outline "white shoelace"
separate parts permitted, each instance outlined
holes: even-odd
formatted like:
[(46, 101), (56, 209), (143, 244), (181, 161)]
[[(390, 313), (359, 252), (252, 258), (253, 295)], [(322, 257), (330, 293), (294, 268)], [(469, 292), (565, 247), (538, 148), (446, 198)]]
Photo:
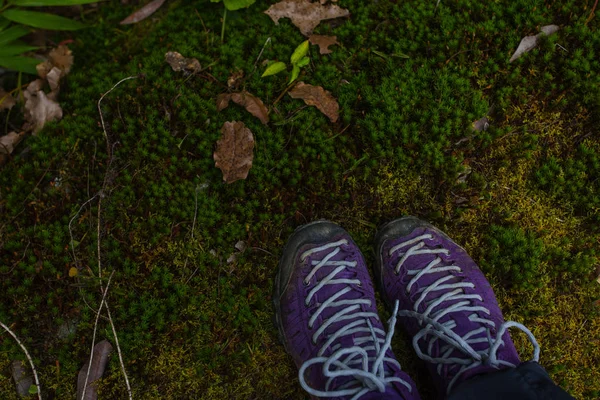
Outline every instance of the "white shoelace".
[[(352, 290), (351, 285), (361, 285), (359, 279), (335, 278), (338, 274), (347, 268), (356, 268), (357, 261), (331, 261), (341, 250), (340, 246), (347, 244), (345, 239), (305, 251), (301, 256), (302, 262), (311, 255), (331, 249), (321, 260), (312, 260), (313, 268), (304, 281), (306, 285), (322, 267), (333, 267), (332, 271), (312, 288), (304, 302), (308, 307), (313, 297), (317, 292), (328, 285), (346, 284), (345, 288), (336, 292), (333, 296), (321, 303), (309, 321), (311, 330), (317, 318), (328, 308), (343, 307), (325, 321), (312, 336), (312, 343), (316, 344), (319, 338), (329, 326), (341, 321), (348, 321), (345, 325), (329, 335), (315, 357), (304, 362), (299, 371), (299, 379), (302, 386), (310, 395), (321, 397), (353, 396), (352, 400), (357, 399), (371, 391), (385, 392), (387, 384), (398, 381), (412, 391), (410, 384), (400, 378), (386, 375), (384, 363), (392, 363), (400, 370), (400, 364), (395, 360), (385, 356), (386, 351), (390, 348), (398, 309), (398, 301), (389, 322), (388, 335), (382, 329), (373, 327), (369, 318), (379, 319), (377, 313), (360, 311), (362, 305), (371, 306), (371, 300), (361, 299), (337, 300)], [(322, 364), (322, 373), (327, 379), (324, 390), (315, 389), (309, 386), (305, 379), (305, 371), (316, 364)], [(334, 344), (338, 339), (358, 333), (367, 334), (353, 340), (355, 346), (342, 349), (340, 343)], [(334, 390), (329, 390), (331, 383), (337, 377), (351, 377), (355, 378)], [(327, 358), (322, 355), (330, 348), (334, 351)], [(368, 351), (375, 352), (375, 357), (369, 357)]]
[[(502, 337), (507, 330), (512, 327), (518, 328), (525, 333), (534, 347), (533, 361), (539, 361), (540, 348), (533, 334), (522, 324), (512, 321), (504, 322), (498, 329), (494, 338), (491, 334), (490, 328), (495, 328), (495, 323), (488, 319), (480, 317), (477, 312), (492, 314), (486, 307), (471, 305), (472, 300), (482, 301), (481, 295), (465, 294), (464, 289), (476, 287), (473, 283), (465, 282), (444, 283), (455, 278), (453, 275), (449, 274), (440, 278), (428, 286), (419, 288), (416, 293), (421, 293), (414, 305), (413, 310), (402, 310), (397, 313), (398, 316), (416, 318), (423, 327), (413, 338), (413, 346), (421, 359), (438, 365), (438, 373), (441, 373), (443, 365), (458, 365), (459, 370), (450, 382), (447, 391), (449, 393), (457, 379), (467, 371), (480, 365), (517, 367), (514, 364), (498, 359), (497, 352), (504, 343)], [(399, 273), (405, 262), (411, 256), (427, 254), (449, 254), (448, 249), (427, 249), (423, 241), (434, 238), (431, 234), (424, 234), (394, 246), (389, 251), (390, 256), (399, 251), (400, 258), (394, 272)], [(429, 274), (452, 271), (461, 272), (461, 268), (456, 265), (442, 265), (442, 259), (437, 255), (425, 268), (417, 270), (407, 269), (407, 274), (412, 277), (406, 288), (408, 294), (419, 279)], [(458, 325), (451, 319), (443, 323), (438, 322), (445, 316), (455, 312), (470, 312), (468, 319), (483, 326), (467, 332), (461, 336), (453, 331)], [(441, 292), (436, 300), (430, 302), (422, 313), (417, 310), (431, 292)], [(431, 357), (433, 346), (438, 339), (446, 343), (439, 350), (439, 357)], [(479, 343), (487, 343), (489, 347), (482, 351), (477, 351), (471, 346)], [(454, 350), (464, 353), (466, 357), (449, 357)], [(427, 354), (424, 353), (418, 343), (422, 339), (427, 345)], [(445, 302), (458, 301), (447, 307), (439, 307)], [(400, 250), (409, 246), (406, 250)]]

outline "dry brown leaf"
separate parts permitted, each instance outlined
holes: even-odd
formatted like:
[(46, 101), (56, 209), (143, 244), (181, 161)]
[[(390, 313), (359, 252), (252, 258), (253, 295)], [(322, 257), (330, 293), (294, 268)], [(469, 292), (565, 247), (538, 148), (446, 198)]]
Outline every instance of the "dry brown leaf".
[(474, 131), (484, 131), (488, 129), (489, 127), (489, 120), (486, 116), (472, 123), (472, 127)]
[(221, 170), (223, 174), (223, 180), (227, 183), (231, 183), (241, 179), (246, 179), (249, 171), (252, 168), (254, 140), (252, 132), (245, 126), (243, 122), (235, 121), (230, 122), (225, 122), (221, 130), (223, 136), (217, 142), (217, 148), (213, 155), (215, 166)]
[(0, 88), (0, 111), (7, 109), (11, 109), (16, 103), (16, 102), (12, 95), (4, 90), (3, 88)]
[(290, 18), (293, 24), (298, 27), (303, 35), (309, 36), (315, 28), (323, 20), (332, 19), (342, 17), (346, 17), (350, 15), (349, 11), (336, 5), (330, 4), (324, 5), (318, 2), (312, 2), (309, 0), (283, 0), (271, 6), (265, 13), (270, 16), (277, 26), (280, 18)]
[(53, 67), (48, 73), (46, 76), (46, 79), (50, 87), (51, 91), (56, 91), (60, 86), (61, 70), (57, 67)]
[(33, 132), (35, 134), (41, 130), (45, 124), (47, 122), (62, 118), (62, 109), (56, 101), (49, 99), (42, 89), (44, 83), (39, 79), (38, 80), (31, 82), (23, 93), (25, 98), (25, 118)]
[(225, 93), (217, 96), (217, 110), (220, 111), (227, 107), (228, 107), (230, 99), (231, 100), (244, 107), (249, 112), (260, 120), (263, 124), (267, 124), (269, 122), (268, 111), (263, 102), (258, 98), (246, 91), (238, 93)]
[(108, 341), (104, 340), (95, 345), (93, 349), (92, 365), (91, 366), (86, 388), (85, 397), (82, 398), (83, 392), (89, 365), (89, 358), (78, 374), (77, 387), (78, 392), (77, 397), (78, 400), (95, 400), (98, 398), (97, 389), (97, 385), (93, 383), (101, 378), (104, 372), (113, 348), (111, 344)]
[(329, 46), (334, 45), (338, 45), (337, 36), (317, 35), (310, 35), (309, 38), (310, 43), (314, 45), (318, 45), (320, 50), (320, 54), (329, 54), (333, 51), (329, 49)]
[(244, 71), (242, 70), (238, 70), (232, 74), (228, 79), (227, 83), (229, 88), (237, 88), (242, 80), (244, 76)]
[(548, 25), (541, 28), (541, 32), (536, 35), (532, 36), (527, 36), (522, 39), (517, 49), (508, 62), (512, 62), (520, 57), (524, 54), (532, 50), (538, 46), (540, 39), (544, 36), (548, 36), (553, 34), (557, 32), (560, 28), (556, 25)]
[(0, 137), (0, 154), (11, 154), (18, 143), (22, 140), (24, 136), (24, 132), (18, 133), (13, 131), (5, 135)]
[(190, 73), (196, 73), (201, 70), (201, 66), (198, 60), (194, 58), (185, 58), (179, 52), (170, 51), (165, 54), (165, 60), (172, 68), (175, 72), (184, 71)]
[(298, 98), (304, 100), (306, 104), (316, 107), (332, 121), (330, 122), (336, 122), (339, 117), (339, 106), (336, 100), (329, 91), (324, 90), (322, 87), (310, 85), (303, 82), (299, 82), (288, 92), (291, 97), (296, 99)]
[(11, 364), (10, 369), (17, 388), (17, 392), (20, 397), (30, 397), (29, 389), (34, 383), (33, 378), (24, 367), (24, 362), (19, 360), (14, 360)]
[(67, 46), (63, 45), (59, 45), (58, 47), (52, 50), (49, 54), (49, 59), (53, 66), (59, 68), (62, 72), (61, 76), (65, 76), (69, 73), (74, 61), (74, 56), (73, 58), (72, 52)]
[(139, 22), (147, 18), (157, 11), (163, 4), (166, 0), (154, 0), (149, 3), (134, 12), (126, 18), (120, 22), (121, 25), (128, 24), (134, 24)]

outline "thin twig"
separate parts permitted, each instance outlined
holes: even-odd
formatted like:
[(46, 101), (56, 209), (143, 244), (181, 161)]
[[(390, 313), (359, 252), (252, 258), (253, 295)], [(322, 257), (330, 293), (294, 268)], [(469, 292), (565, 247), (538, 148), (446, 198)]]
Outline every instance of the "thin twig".
[(114, 270), (110, 276), (103, 294), (99, 308), (95, 321), (91, 348), (90, 357), (89, 363), (82, 393), (81, 400), (85, 399), (85, 395), (89, 379), (89, 377), (93, 360), (94, 349), (97, 329), (98, 321), (103, 307), (105, 303), (106, 296), (113, 276), (114, 274)]
[(294, 83), (289, 84), (286, 88), (273, 103), (272, 105), (275, 106), (281, 99), (297, 82), (292, 82)]
[(596, 8), (598, 4), (599, 0), (596, 0), (593, 6), (590, 14), (586, 20), (585, 24), (587, 25), (593, 18), (594, 17)]
[(36, 385), (37, 389), (38, 399), (42, 400), (41, 390), (41, 386), (39, 380), (36, 368), (30, 355), (26, 348), (18, 338), (15, 333), (10, 330), (4, 323), (0, 322), (0, 326), (3, 328), (13, 337), (24, 352), (31, 366), (33, 372)]
[(192, 240), (194, 237), (194, 232), (196, 220), (197, 216), (198, 196), (199, 187), (197, 186), (195, 189), (195, 209), (193, 221), (191, 236)]
[(254, 64), (254, 69), (256, 69), (256, 66), (264, 51), (264, 48), (265, 50), (267, 44), (271, 41), (271, 37), (268, 37), (259, 54)]
[(114, 337), (121, 368), (125, 381), (128, 393), (129, 399), (133, 400), (131, 388), (124, 364), (122, 354), (119, 343), (117, 334), (111, 315), (108, 303), (106, 303), (106, 308), (108, 317)]
[(131, 76), (124, 78), (118, 82), (108, 91), (101, 96), (97, 104), (97, 107), (100, 115), (102, 128), (103, 128), (103, 132), (107, 143), (107, 152), (110, 158), (111, 154), (112, 155), (106, 130), (105, 123), (101, 109), (101, 103), (105, 96), (112, 92), (113, 90), (123, 82), (128, 80), (135, 79), (138, 77), (136, 76)]
[[(97, 106), (100, 116), (104, 135), (106, 142), (108, 162), (107, 165), (107, 170), (104, 177), (103, 185), (98, 197), (97, 216), (97, 251), (98, 273), (99, 278), (102, 278), (101, 242), (102, 208), (102, 200), (107, 194), (106, 192), (108, 179), (113, 161), (114, 161), (113, 152), (106, 128), (101, 108), (101, 103), (105, 96), (112, 92), (118, 86), (123, 82), (128, 80), (137, 78), (137, 76), (129, 76), (119, 81), (108, 91), (102, 95), (98, 102)], [(116, 330), (113, 321), (107, 301), (106, 308), (108, 317), (114, 337), (121, 368), (125, 381), (128, 393), (129, 399), (133, 399), (129, 380), (125, 368)], [(100, 289), (104, 299), (108, 290), (108, 284), (105, 290), (100, 280)], [(97, 315), (96, 321), (101, 313), (101, 306)], [(111, 145), (116, 145), (116, 142)]]
[(68, 225), (69, 232), (71, 240), (70, 245), (72, 252), (74, 262), (77, 267), (79, 267), (74, 248), (74, 241), (73, 237), (72, 228), (71, 227), (74, 220), (81, 212), (84, 207), (98, 196), (98, 193), (91, 198), (81, 205), (81, 206), (77, 212), (71, 219)]

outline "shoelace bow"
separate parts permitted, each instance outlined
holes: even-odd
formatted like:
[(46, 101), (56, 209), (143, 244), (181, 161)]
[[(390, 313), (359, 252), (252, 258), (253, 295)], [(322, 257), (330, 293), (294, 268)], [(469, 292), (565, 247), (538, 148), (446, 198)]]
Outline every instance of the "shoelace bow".
[[(384, 355), (390, 347), (395, 325), (398, 302), (390, 319), (387, 336), (382, 329), (374, 327), (369, 318), (379, 319), (377, 313), (361, 311), (361, 305), (371, 306), (371, 300), (359, 299), (337, 300), (352, 290), (352, 285), (362, 285), (359, 279), (335, 278), (338, 274), (347, 268), (355, 268), (357, 261), (338, 261), (332, 260), (341, 250), (340, 246), (348, 244), (347, 240), (343, 239), (304, 252), (301, 256), (302, 261), (312, 255), (331, 249), (321, 260), (312, 260), (313, 268), (303, 283), (308, 284), (314, 275), (322, 268), (331, 267), (332, 271), (312, 288), (304, 301), (307, 307), (316, 293), (327, 285), (346, 284), (345, 288), (336, 292), (333, 296), (321, 303), (308, 322), (311, 329), (319, 316), (328, 308), (343, 307), (323, 323), (312, 336), (312, 341), (315, 346), (327, 328), (338, 322), (347, 321), (344, 325), (328, 336), (315, 357), (304, 362), (299, 371), (299, 379), (302, 386), (310, 395), (321, 397), (353, 396), (352, 400), (357, 399), (371, 391), (385, 392), (386, 385), (392, 382), (399, 382), (412, 391), (410, 384), (400, 378), (386, 375), (384, 363), (392, 363), (400, 370), (400, 364), (395, 360)], [(309, 386), (304, 377), (306, 370), (316, 364), (322, 364), (322, 373), (327, 379), (324, 391)], [(368, 334), (354, 339), (354, 347), (342, 348), (340, 344), (335, 344), (340, 338), (359, 333)], [(329, 390), (333, 380), (340, 377), (352, 377), (352, 379), (335, 390)], [(330, 348), (334, 350), (332, 354), (326, 358), (323, 354)], [(369, 356), (368, 352), (374, 352), (375, 356)]]
[[(492, 314), (486, 307), (472, 305), (473, 300), (482, 301), (482, 296), (475, 294), (466, 294), (463, 289), (476, 287), (472, 282), (460, 282), (444, 283), (457, 277), (449, 274), (440, 278), (428, 286), (419, 288), (420, 295), (414, 304), (413, 310), (402, 310), (397, 312), (398, 316), (416, 318), (424, 326), (413, 338), (413, 346), (421, 359), (438, 365), (438, 373), (441, 373), (443, 365), (455, 365), (460, 368), (448, 385), (448, 394), (459, 377), (470, 369), (483, 365), (517, 367), (512, 363), (498, 359), (497, 352), (504, 343), (502, 337), (509, 328), (514, 327), (524, 332), (534, 347), (533, 361), (539, 361), (540, 348), (533, 334), (522, 324), (512, 321), (506, 321), (498, 329), (494, 338), (489, 330), (496, 327), (493, 321), (479, 316), (477, 312)], [(424, 240), (433, 238), (432, 234), (424, 234), (392, 247), (389, 251), (390, 256), (403, 248), (410, 246), (406, 251), (398, 253), (401, 257), (395, 269), (397, 275), (406, 260), (412, 256), (426, 254), (449, 254), (449, 250), (425, 248)], [(445, 265), (440, 257), (436, 256), (425, 268), (416, 270), (407, 269), (407, 274), (412, 277), (406, 288), (408, 294), (417, 281), (428, 274), (453, 271), (462, 272), (458, 265)], [(458, 325), (451, 319), (443, 323), (438, 322), (445, 316), (455, 312), (470, 312), (469, 320), (484, 326), (472, 330), (461, 336), (453, 331)], [(431, 292), (440, 292), (435, 300), (430, 302), (422, 313), (417, 310)], [(431, 356), (434, 345), (438, 339), (446, 343), (440, 347), (439, 357)], [(477, 351), (471, 346), (479, 343), (486, 343), (490, 346), (482, 351)], [(425, 355), (418, 343), (420, 339), (429, 344)], [(464, 354), (465, 358), (450, 356), (456, 350)], [(439, 307), (446, 302), (456, 302), (447, 307)]]

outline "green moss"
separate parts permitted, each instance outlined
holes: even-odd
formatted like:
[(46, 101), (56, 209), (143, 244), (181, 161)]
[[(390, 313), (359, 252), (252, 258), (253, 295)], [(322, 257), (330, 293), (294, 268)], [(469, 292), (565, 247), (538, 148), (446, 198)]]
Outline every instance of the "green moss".
[[(285, 18), (277, 27), (263, 12), (265, 5), (228, 14), (226, 43), (220, 44), (221, 7), (207, 2), (172, 2), (153, 17), (123, 30), (114, 28), (135, 6), (121, 7), (116, 0), (93, 13), (94, 27), (74, 35), (75, 66), (60, 94), (65, 117), (24, 142), (0, 176), (0, 274), (0, 320), (12, 326), (36, 359), (46, 397), (73, 397), (76, 375), (88, 355), (99, 292), (97, 256), (97, 201), (81, 206), (102, 188), (107, 170), (109, 180), (102, 203), (101, 252), (105, 279), (114, 270), (109, 299), (135, 398), (303, 398), (293, 363), (278, 343), (271, 319), (270, 291), (281, 247), (295, 226), (317, 218), (337, 220), (353, 234), (371, 264), (370, 246), (377, 225), (404, 214), (414, 214), (434, 222), (467, 248), (489, 277), (506, 315), (530, 326), (542, 344), (542, 363), (557, 381), (578, 398), (593, 398), (598, 389), (598, 318), (592, 305), (600, 293), (592, 279), (598, 260), (597, 200), (600, 145), (592, 134), (600, 107), (597, 18), (585, 25), (589, 10), (575, 0), (550, 5), (540, 0), (517, 0), (509, 4), (468, 0), (449, 3), (340, 1), (352, 14), (351, 19), (320, 24), (317, 33), (337, 35), (339, 44), (331, 55), (318, 55), (315, 46), (300, 79), (329, 89), (340, 103), (340, 122), (333, 124), (315, 108), (285, 95), (270, 112), (271, 124), (264, 126), (239, 106), (216, 112), (215, 96), (227, 90), (227, 78), (239, 69), (245, 73), (241, 86), (271, 105), (287, 86), (285, 75), (261, 79), (264, 60), (284, 60), (304, 38)], [(242, 120), (256, 135), (255, 158), (248, 179), (226, 186), (211, 157), (223, 123), (230, 120)], [(513, 63), (507, 61), (522, 37), (552, 22), (563, 28), (537, 48)], [(173, 72), (163, 59), (170, 49), (198, 59), (205, 70), (193, 77)], [(427, 374), (401, 335), (393, 344), (403, 366), (426, 388)], [(125, 387), (115, 355), (99, 388), (104, 397), (121, 397)], [(115, 157), (110, 167), (96, 106), (97, 99), (124, 76), (136, 75), (105, 98), (102, 109)], [(5, 370), (10, 359), (23, 357), (11, 338), (2, 336), (0, 368)], [(64, 321), (77, 321), (77, 333), (58, 340), (57, 331)], [(250, 247), (234, 264), (226, 261), (240, 239)], [(491, 129), (474, 133), (470, 124), (489, 113)], [(15, 397), (9, 380), (1, 380), (0, 398)], [(114, 341), (109, 325), (101, 319), (98, 337)], [(525, 339), (515, 336), (519, 349), (529, 355)], [(70, 267), (80, 267), (78, 277), (68, 278)], [(564, 336), (577, 338), (564, 347)]]

